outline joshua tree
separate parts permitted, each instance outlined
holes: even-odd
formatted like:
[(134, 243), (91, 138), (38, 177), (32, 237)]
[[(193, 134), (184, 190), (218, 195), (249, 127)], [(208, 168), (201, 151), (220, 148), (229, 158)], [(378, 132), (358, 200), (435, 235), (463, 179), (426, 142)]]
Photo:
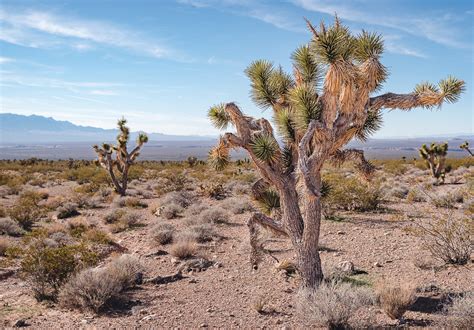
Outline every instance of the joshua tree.
[[(284, 72), (282, 68), (264, 60), (256, 60), (245, 71), (251, 82), (251, 96), (254, 102), (263, 109), (272, 108), (273, 120), (282, 142), (278, 142), (271, 124), (266, 118), (256, 119), (245, 115), (235, 103), (220, 104), (209, 108), (208, 116), (216, 128), (225, 129), (230, 123), (235, 129), (236, 133), (225, 133), (218, 144), (210, 153), (210, 163), (218, 169), (224, 167), (229, 161), (229, 151), (234, 148), (242, 148), (246, 150), (262, 178), (254, 186), (253, 191), (258, 200), (267, 199), (271, 207), (270, 216), (262, 213), (255, 213), (248, 222), (254, 252), (256, 245), (257, 224), (289, 236), (296, 253), (298, 270), (302, 278), (302, 286), (316, 287), (323, 278), (320, 257), (318, 251), (321, 215), (321, 170), (324, 163), (331, 162), (338, 164), (348, 161), (354, 161), (358, 170), (369, 179), (375, 167), (365, 159), (362, 151), (354, 149), (342, 149), (353, 138), (365, 140), (381, 126), (382, 109), (397, 109), (408, 110), (418, 107), (430, 108), (439, 106), (444, 102), (456, 102), (464, 88), (464, 82), (452, 77), (440, 81), (438, 86), (424, 82), (407, 94), (386, 93), (377, 97), (370, 94), (380, 89), (387, 76), (387, 71), (380, 61), (383, 50), (383, 41), (380, 35), (364, 31), (354, 36), (337, 18), (332, 26), (321, 24), (318, 30), (307, 20), (307, 25), (312, 34), (311, 42), (300, 47), (292, 54), (293, 66), (293, 76)], [(255, 264), (256, 254), (252, 253), (251, 261)]]
[(446, 173), (450, 171), (450, 167), (446, 167), (446, 157), (448, 148), (448, 144), (444, 143), (440, 144), (432, 143), (428, 148), (426, 144), (423, 144), (419, 151), (420, 156), (426, 161), (429, 167), (433, 177), (438, 181), (441, 180), (441, 183), (444, 183)]
[(460, 145), (460, 148), (466, 150), (470, 155), (474, 157), (474, 155), (472, 151), (471, 151), (469, 147), (469, 143), (466, 141)]
[[(130, 167), (138, 156), (140, 151), (144, 144), (148, 142), (147, 134), (141, 133), (138, 136), (135, 148), (130, 152), (128, 152), (127, 147), (130, 132), (128, 127), (125, 125), (127, 121), (123, 118), (118, 121), (119, 134), (117, 137), (117, 145), (115, 146), (105, 143), (102, 144), (102, 148), (96, 145), (92, 146), (98, 156), (98, 162), (103, 168), (107, 170), (112, 181), (116, 192), (122, 196), (126, 194), (128, 179), (128, 174)], [(114, 150), (116, 155), (114, 160), (112, 157)], [(118, 173), (119, 177), (115, 174)]]

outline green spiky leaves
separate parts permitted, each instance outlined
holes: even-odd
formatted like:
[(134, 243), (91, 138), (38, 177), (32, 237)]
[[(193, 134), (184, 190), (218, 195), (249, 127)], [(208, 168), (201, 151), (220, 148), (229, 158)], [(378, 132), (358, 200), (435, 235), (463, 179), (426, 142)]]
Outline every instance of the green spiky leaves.
[(383, 119), (383, 117), (380, 111), (368, 111), (366, 120), (363, 126), (356, 133), (355, 137), (361, 141), (367, 141), (368, 138), (376, 132), (382, 127)]
[(264, 109), (277, 105), (284, 97), (285, 93), (292, 87), (293, 83), (292, 78), (281, 69), (283, 68), (275, 68), (271, 62), (264, 60), (257, 60), (250, 64), (250, 66), (245, 71), (251, 82), (251, 98), (257, 105)]
[(379, 58), (382, 54), (384, 50), (384, 48), (382, 36), (376, 33), (371, 33), (364, 30), (363, 29), (362, 33), (357, 36), (355, 44), (356, 48), (354, 53), (355, 57), (358, 61), (363, 62), (370, 59), (375, 59)]
[(339, 60), (349, 60), (352, 58), (355, 47), (355, 38), (350, 33), (348, 28), (344, 26), (336, 19), (336, 24), (328, 28), (327, 28), (322, 24), (319, 32), (317, 32), (317, 38), (314, 38), (311, 44), (311, 48), (314, 53), (320, 62), (327, 64), (333, 64)]
[(284, 109), (275, 114), (274, 120), (277, 126), (278, 133), (279, 133), (286, 143), (291, 143), (296, 141), (296, 137), (295, 126), (294, 120), (292, 112), (288, 109)]
[(426, 144), (423, 144), (422, 146), (419, 150), (420, 157), (426, 160), (430, 159), (432, 157), (445, 157), (447, 154), (448, 149), (448, 145), (449, 144), (445, 143), (440, 144), (432, 143), (429, 148)]
[(268, 189), (262, 193), (256, 201), (259, 207), (262, 211), (263, 212), (268, 215), (271, 215), (273, 211), (279, 209), (280, 207), (280, 197), (278, 193), (274, 190), (272, 189)]
[(143, 133), (140, 133), (137, 138), (137, 143), (141, 145), (143, 145), (143, 144), (148, 142), (148, 138), (147, 134)]
[(439, 92), (439, 88), (435, 85), (429, 82), (423, 82), (419, 84), (418, 84), (415, 86), (414, 93), (419, 95), (425, 93), (431, 93), (438, 94)]
[(295, 124), (298, 129), (306, 129), (310, 121), (314, 119), (319, 121), (321, 117), (321, 106), (318, 100), (318, 96), (315, 90), (311, 86), (305, 85), (300, 85), (292, 89), (289, 94), (290, 103), (291, 103), (294, 114), (294, 120)]
[(439, 82), (439, 86), (444, 99), (446, 101), (450, 103), (453, 103), (458, 101), (462, 92), (464, 92), (465, 88), (465, 82), (454, 77), (450, 76), (449, 77)]
[(250, 144), (252, 151), (257, 158), (262, 161), (271, 163), (277, 161), (281, 155), (279, 146), (277, 142), (273, 136), (266, 134), (260, 134), (255, 136), (254, 136)]
[(313, 86), (317, 86), (321, 79), (322, 71), (321, 73), (321, 68), (313, 57), (311, 53), (309, 45), (303, 45), (298, 48), (293, 52), (292, 56), (293, 64), (298, 73), (301, 77), (302, 83), (307, 84), (312, 84)]
[(231, 121), (231, 120), (228, 114), (226, 113), (225, 109), (225, 105), (226, 104), (222, 103), (211, 107), (208, 111), (208, 117), (210, 120), (213, 126), (218, 129), (226, 129)]

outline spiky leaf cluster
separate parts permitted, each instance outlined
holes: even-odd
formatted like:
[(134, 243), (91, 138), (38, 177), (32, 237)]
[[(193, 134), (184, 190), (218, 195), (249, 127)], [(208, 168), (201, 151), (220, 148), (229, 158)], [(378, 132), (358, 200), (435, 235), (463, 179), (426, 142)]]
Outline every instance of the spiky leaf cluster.
[(367, 139), (381, 128), (383, 122), (383, 118), (381, 112), (379, 111), (368, 111), (367, 113), (367, 117), (364, 123), (363, 127), (357, 130), (355, 137), (361, 141), (367, 141)]
[(262, 193), (256, 201), (257, 202), (259, 207), (265, 214), (270, 215), (276, 210), (280, 208), (280, 197), (278, 193), (274, 190), (272, 189), (268, 189)]
[(229, 116), (225, 111), (225, 104), (221, 103), (212, 107), (208, 110), (208, 118), (210, 119), (213, 126), (218, 129), (226, 129), (231, 121)]
[(274, 137), (268, 134), (259, 134), (254, 137), (250, 143), (250, 146), (253, 152), (258, 159), (265, 162), (276, 162), (280, 156), (280, 149), (278, 144)]
[(426, 160), (430, 158), (431, 157), (442, 157), (447, 155), (448, 148), (448, 144), (444, 143), (440, 144), (432, 143), (429, 148), (426, 144), (423, 144), (421, 148), (419, 149), (419, 153), (422, 158)]
[(213, 148), (209, 153), (208, 161), (211, 167), (217, 170), (221, 170), (225, 168), (230, 162), (229, 150), (225, 145), (221, 144), (219, 144), (219, 145)]

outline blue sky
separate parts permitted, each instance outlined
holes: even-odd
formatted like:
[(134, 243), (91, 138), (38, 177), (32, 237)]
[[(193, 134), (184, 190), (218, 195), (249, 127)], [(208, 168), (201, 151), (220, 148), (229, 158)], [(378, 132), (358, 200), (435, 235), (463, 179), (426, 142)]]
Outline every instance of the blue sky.
[(206, 118), (207, 109), (215, 103), (235, 101), (249, 114), (260, 117), (272, 115), (257, 108), (249, 98), (249, 81), (242, 72), (252, 60), (263, 58), (282, 65), (287, 70), (291, 69), (290, 54), (298, 46), (309, 41), (310, 36), (305, 27), (303, 16), (318, 24), (321, 19), (331, 22), (334, 12), (357, 33), (362, 29), (384, 34), (386, 51), (382, 60), (392, 73), (381, 92), (410, 92), (417, 83), (425, 80), (436, 82), (450, 74), (466, 81), (467, 90), (459, 102), (433, 111), (418, 109), (408, 113), (397, 111), (386, 113), (384, 126), (375, 137), (436, 135), (473, 132), (473, 24), (474, 14), (472, 1), (416, 1), (354, 0), (350, 1), (310, 0), (269, 1), (229, 0), (169, 0), (157, 1), (147, 0), (17, 1), (3, 0), (0, 5), (0, 112), (44, 115), (78, 124), (109, 128), (114, 127), (117, 118), (125, 115), (133, 129), (172, 134), (217, 134)]

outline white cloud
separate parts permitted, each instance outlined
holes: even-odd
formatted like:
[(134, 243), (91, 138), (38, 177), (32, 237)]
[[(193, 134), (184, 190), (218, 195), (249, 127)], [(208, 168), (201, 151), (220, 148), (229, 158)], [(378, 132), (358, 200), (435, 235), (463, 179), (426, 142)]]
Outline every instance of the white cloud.
[[(347, 1), (307, 0), (292, 0), (294, 4), (306, 10), (331, 15), (337, 14), (340, 18), (361, 23), (386, 27), (394, 29), (430, 40), (443, 45), (458, 48), (471, 48), (470, 44), (461, 41), (457, 38), (458, 34), (450, 22), (452, 15), (444, 15), (431, 17), (425, 12), (423, 17), (418, 17), (395, 15), (386, 15), (382, 13), (376, 13), (372, 11), (361, 11)], [(370, 4), (365, 5), (370, 7)]]
[(4, 64), (9, 62), (13, 62), (14, 60), (15, 59), (4, 57), (0, 57), (0, 64)]
[(125, 49), (138, 54), (159, 58), (170, 58), (184, 61), (189, 59), (161, 43), (146, 37), (137, 32), (105, 22), (81, 19), (59, 15), (49, 12), (31, 10), (23, 12), (0, 10), (0, 21), (2, 25), (0, 32), (0, 40), (10, 43), (33, 48), (48, 48), (65, 44), (80, 50), (90, 49), (93, 43)]
[(108, 96), (114, 96), (118, 95), (118, 93), (114, 91), (110, 90), (93, 90), (89, 93), (93, 95)]

